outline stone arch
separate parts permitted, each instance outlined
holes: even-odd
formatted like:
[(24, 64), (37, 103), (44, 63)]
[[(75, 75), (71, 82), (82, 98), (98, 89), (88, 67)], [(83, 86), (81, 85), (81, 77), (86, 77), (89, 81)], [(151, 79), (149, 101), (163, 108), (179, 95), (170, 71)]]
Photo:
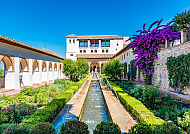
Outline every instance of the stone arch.
[(49, 64), (49, 71), (53, 71), (52, 63), (50, 61)]
[(11, 57), (9, 56), (3, 56), (0, 61), (3, 61), (5, 69), (5, 71), (14, 71), (13, 61)]
[(57, 63), (54, 63), (54, 71), (57, 71)]
[(33, 72), (38, 71), (39, 71), (39, 64), (37, 60), (34, 60), (33, 63)]
[(47, 71), (47, 69), (46, 62), (44, 60), (42, 63), (42, 71)]
[(20, 65), (19, 69), (23, 71), (29, 71), (29, 65), (26, 59), (27, 58), (21, 58), (20, 61)]

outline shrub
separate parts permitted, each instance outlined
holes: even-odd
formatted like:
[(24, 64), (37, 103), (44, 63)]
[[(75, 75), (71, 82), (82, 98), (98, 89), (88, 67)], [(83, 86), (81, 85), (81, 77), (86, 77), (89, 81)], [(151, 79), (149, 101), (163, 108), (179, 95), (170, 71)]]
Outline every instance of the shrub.
[(157, 126), (154, 128), (155, 134), (181, 134), (184, 132), (181, 132), (180, 128), (171, 122), (165, 122), (164, 124)]
[[(21, 104), (16, 105), (16, 109), (15, 110), (17, 111), (20, 116), (24, 116), (28, 114), (29, 115), (33, 114), (36, 110), (37, 112), (37, 107), (36, 106), (24, 103), (19, 103)], [(9, 105), (7, 108), (7, 114), (13, 114), (14, 112), (14, 105)]]
[(70, 120), (70, 121), (63, 123), (61, 127), (60, 132), (59, 134), (89, 134), (88, 125), (87, 125), (83, 122), (76, 120)]
[(180, 126), (186, 129), (189, 134), (190, 132), (190, 111), (186, 112), (185, 112), (183, 116), (183, 118), (179, 117), (178, 118), (178, 122), (179, 126)]
[(28, 134), (30, 132), (30, 128), (27, 126), (12, 125), (11, 125), (5, 129), (2, 134)]
[(93, 130), (93, 134), (101, 134), (105, 133), (110, 134), (121, 134), (121, 131), (118, 125), (112, 122), (105, 122), (103, 121), (95, 127), (95, 130)]
[[(148, 110), (140, 101), (133, 97), (129, 95), (118, 86), (114, 83), (110, 81), (109, 82), (110, 86), (117, 92), (118, 96), (127, 109), (137, 118), (139, 122), (146, 124), (151, 125), (151, 127), (155, 126), (156, 125), (161, 125), (164, 121), (159, 118), (155, 117), (153, 113)], [(103, 76), (102, 74), (101, 76)]]
[(43, 123), (40, 123), (34, 126), (31, 131), (31, 134), (56, 134), (56, 130), (53, 126), (53, 125), (47, 122)]
[(149, 88), (145, 90), (144, 89), (143, 96), (143, 103), (144, 101), (146, 105), (151, 108), (159, 108), (159, 107), (162, 102), (160, 95), (160, 92), (157, 88), (151, 87)]
[(154, 132), (150, 125), (146, 125), (146, 124), (139, 123), (139, 124), (134, 125), (136, 126), (131, 127), (130, 131), (129, 129), (129, 134), (153, 134)]
[(12, 124), (6, 123), (8, 124), (4, 123), (0, 125), (0, 134), (2, 134), (4, 130), (10, 126), (10, 125), (14, 125)]

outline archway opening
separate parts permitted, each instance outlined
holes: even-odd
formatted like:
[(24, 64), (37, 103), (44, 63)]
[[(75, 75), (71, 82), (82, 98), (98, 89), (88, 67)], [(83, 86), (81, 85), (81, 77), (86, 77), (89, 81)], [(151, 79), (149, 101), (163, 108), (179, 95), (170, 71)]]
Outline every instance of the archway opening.
[(43, 61), (42, 66), (42, 70), (43, 72), (47, 71), (47, 69), (45, 61)]
[(57, 64), (55, 62), (54, 67), (54, 71), (57, 71)]
[(0, 89), (3, 88), (5, 88), (5, 66), (3, 62), (4, 61), (0, 61)]
[(49, 64), (49, 71), (52, 71), (53, 70), (51, 61)]
[(33, 72), (39, 71), (38, 63), (36, 59), (33, 63)]
[(20, 68), (19, 69), (23, 71), (28, 71), (28, 65), (26, 59), (22, 58), (20, 62)]

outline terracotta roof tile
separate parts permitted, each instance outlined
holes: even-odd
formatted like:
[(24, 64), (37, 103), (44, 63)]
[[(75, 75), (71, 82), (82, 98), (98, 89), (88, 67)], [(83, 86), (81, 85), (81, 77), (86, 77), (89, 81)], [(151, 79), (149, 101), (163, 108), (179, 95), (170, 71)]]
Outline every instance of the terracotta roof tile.
[(71, 35), (65, 36), (68, 37), (77, 37), (77, 39), (124, 39), (120, 36), (116, 35), (101, 35), (87, 36), (77, 36), (73, 34)]
[(6, 43), (12, 45), (23, 48), (33, 51), (37, 52), (51, 56), (64, 60), (64, 58), (57, 54), (47, 49), (40, 49), (26, 44), (15, 40), (4, 36), (0, 35), (0, 42)]
[(115, 55), (113, 54), (76, 54), (76, 57), (79, 58), (101, 58), (105, 59), (106, 57), (106, 59), (111, 58)]

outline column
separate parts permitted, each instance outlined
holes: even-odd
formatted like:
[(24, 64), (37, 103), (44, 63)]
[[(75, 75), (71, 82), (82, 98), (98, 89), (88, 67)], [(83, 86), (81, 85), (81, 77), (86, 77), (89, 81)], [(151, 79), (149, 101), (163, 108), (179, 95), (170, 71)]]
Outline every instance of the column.
[(46, 61), (47, 67), (47, 82), (49, 82), (49, 61)]
[(29, 86), (32, 86), (33, 84), (33, 64), (32, 59), (29, 59)]
[(186, 30), (182, 30), (180, 31), (181, 33), (181, 43), (183, 43), (187, 41), (187, 39)]
[(90, 40), (88, 40), (88, 47), (90, 47)]
[(42, 60), (39, 60), (39, 83), (42, 84)]
[(90, 66), (91, 62), (89, 62), (88, 65), (89, 65), (89, 69), (88, 73), (90, 74)]
[(53, 71), (53, 75), (52, 79), (54, 82), (54, 63), (55, 65), (54, 61), (52, 65)]
[(20, 66), (19, 61), (19, 57), (14, 57), (15, 69), (15, 90), (18, 89), (20, 89), (20, 85), (19, 72), (20, 71), (19, 64)]
[(99, 63), (99, 70), (100, 68), (99, 72), (101, 75), (101, 60)]
[(165, 48), (169, 48), (170, 46), (170, 44), (168, 40), (165, 40)]
[(101, 40), (99, 40), (99, 49), (101, 46)]

